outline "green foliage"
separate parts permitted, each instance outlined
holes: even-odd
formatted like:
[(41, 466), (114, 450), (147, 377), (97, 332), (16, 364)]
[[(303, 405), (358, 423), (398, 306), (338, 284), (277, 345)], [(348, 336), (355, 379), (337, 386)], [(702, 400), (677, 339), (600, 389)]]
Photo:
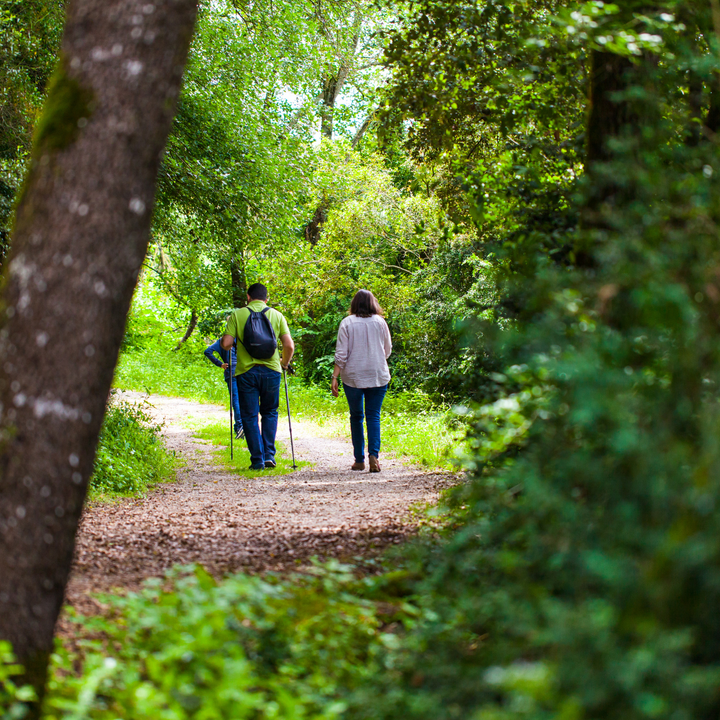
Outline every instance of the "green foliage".
[(178, 111), (161, 172), (154, 231), (157, 250), (151, 262), (163, 286), (188, 307), (201, 313), (245, 304), (245, 287), (263, 277), (264, 263), (285, 243), (295, 242), (304, 220), (304, 200), (310, 177), (310, 134), (289, 99), (309, 104), (315, 78), (330, 51), (317, 37), (317, 24), (312, 5), (304, 0), (284, 0), (270, 3), (202, 3)]
[(48, 80), (55, 65), (64, 19), (64, 2), (60, 0), (6, 0), (0, 10), (0, 91), (2, 99), (0, 117), (0, 156), (10, 157), (20, 148), (30, 148), (29, 135), (40, 107)]
[(144, 407), (127, 402), (110, 400), (102, 426), (94, 468), (90, 481), (90, 497), (106, 497), (134, 495), (140, 494), (153, 485), (173, 477), (176, 459), (164, 449), (161, 436), (161, 426), (154, 422)]
[(342, 141), (324, 144), (314, 174), (315, 191), (309, 207), (324, 207), (326, 217), (319, 240), (314, 244), (299, 244), (283, 249), (266, 267), (270, 284), (276, 291), (295, 328), (304, 378), (324, 384), (331, 370), (337, 329), (356, 291), (363, 286), (374, 292), (385, 309), (394, 341), (394, 354), (389, 358), (396, 385), (408, 389), (417, 388), (450, 394), (465, 357), (456, 350), (460, 333), (456, 324), (468, 314), (462, 297), (473, 290), (475, 303), (487, 291), (473, 289), (480, 268), (474, 246), (474, 232), (451, 227), (437, 197), (431, 194), (410, 194), (396, 187), (381, 155), (367, 151), (357, 152)]
[(179, 396), (206, 402), (229, 404), (229, 392), (221, 371), (204, 357), (203, 353), (208, 343), (195, 334), (176, 351), (177, 332), (183, 328), (176, 323), (182, 307), (153, 284), (140, 281), (136, 291), (123, 345), (123, 350), (115, 373), (114, 384), (116, 388), (173, 396)]
[(10, 218), (16, 194), (21, 186), (30, 148), (32, 131), (42, 106), (48, 80), (56, 63), (64, 19), (64, 0), (5, 0), (0, 8), (0, 251), (3, 256), (9, 243)]
[[(720, 212), (717, 145), (692, 136), (692, 124), (708, 129), (712, 123), (714, 75), (719, 61), (706, 6), (685, 4), (682, 24), (675, 22), (675, 6), (605, 5), (597, 2), (571, 8), (559, 18), (543, 20), (542, 4), (494, 2), (480, 5), (428, 1), (398, 44), (398, 58), (417, 80), (431, 84), (408, 100), (428, 108), (427, 132), (440, 136), (470, 110), (452, 104), (464, 88), (451, 82), (438, 104), (438, 84), (455, 69), (473, 77), (460, 52), (478, 53), (491, 42), (504, 71), (486, 78), (486, 94), (470, 93), (467, 102), (483, 101), (504, 138), (519, 126), (543, 128), (544, 104), (506, 107), (518, 116), (511, 127), (486, 96), (515, 90), (505, 79), (539, 48), (557, 48), (559, 29), (567, 53), (553, 55), (558, 79), (547, 79), (544, 86), (561, 85), (577, 68), (577, 53), (588, 45), (639, 58), (625, 62), (611, 94), (616, 107), (606, 111), (605, 161), (595, 161), (552, 208), (551, 223), (493, 210), (504, 187), (516, 198), (515, 161), (502, 165), (494, 178), (481, 166), (482, 184), (467, 187), (481, 237), (488, 239), (483, 259), (494, 265), (505, 305), (478, 328), (504, 370), (487, 377), (496, 402), (476, 409), (472, 480), (454, 492), (446, 538), (437, 546), (418, 547), (413, 568), (423, 579), (415, 588), (430, 620), (417, 625), (387, 664), (393, 669), (369, 685), (358, 717), (389, 718), (706, 718), (720, 709), (717, 604), (720, 600), (717, 498), (720, 494), (717, 397), (720, 350), (717, 337), (717, 265)], [(543, 207), (549, 177), (531, 187), (528, 201), (533, 211)], [(537, 24), (522, 22), (522, 14), (532, 12)], [(438, 71), (414, 74), (431, 62)], [(570, 145), (580, 147), (581, 127)]]
[[(77, 719), (156, 718), (314, 718), (326, 720), (344, 715), (347, 693), (378, 671), (380, 654), (395, 638), (386, 633), (380, 607), (368, 598), (381, 593), (382, 586), (371, 579), (358, 583), (349, 567), (334, 562), (312, 568), (307, 574), (283, 580), (272, 575), (263, 579), (237, 575), (218, 584), (199, 567), (189, 574), (176, 572), (168, 582), (149, 581), (141, 593), (109, 599), (114, 611), (110, 616), (81, 620), (81, 629), (97, 638), (82, 641), (79, 655), (62, 651), (54, 656), (54, 672), (45, 706), (45, 718), (73, 717)], [(415, 610), (405, 602), (392, 608), (392, 619), (410, 618)]]
[(20, 720), (27, 715), (27, 707), (24, 703), (36, 700), (36, 695), (33, 689), (27, 685), (19, 686), (17, 682), (23, 671), (23, 667), (17, 664), (9, 643), (0, 640), (0, 719), (5, 720)]

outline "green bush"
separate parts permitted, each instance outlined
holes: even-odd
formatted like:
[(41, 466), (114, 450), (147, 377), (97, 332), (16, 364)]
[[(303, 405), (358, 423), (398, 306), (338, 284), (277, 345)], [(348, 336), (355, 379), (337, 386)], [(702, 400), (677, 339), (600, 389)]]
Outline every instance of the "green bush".
[[(505, 324), (484, 324), (478, 342), (489, 346), (507, 369), (494, 375), (500, 399), (476, 412), (472, 480), (456, 490), (450, 503), (451, 527), (439, 545), (418, 546), (412, 567), (421, 579), (415, 589), (426, 614), (386, 661), (389, 671), (373, 679), (353, 717), (376, 718), (504, 720), (561, 718), (702, 720), (720, 714), (720, 572), (719, 319), (720, 155), (717, 143), (692, 138), (693, 122), (681, 91), (691, 75), (708, 88), (720, 63), (716, 45), (706, 46), (697, 39), (713, 27), (709, 9), (694, 3), (682, 26), (670, 24), (677, 6), (586, 4), (591, 20), (576, 8), (567, 19), (590, 47), (597, 32), (605, 41), (615, 33), (646, 30), (657, 46), (620, 61), (617, 46), (597, 60), (619, 67), (610, 96), (623, 125), (576, 189), (567, 216), (583, 216), (583, 226), (550, 235), (540, 224), (529, 224), (487, 249), (487, 258), (505, 262)], [(475, 59), (478, 45), (513, 64), (517, 78), (530, 71), (524, 53), (548, 47), (563, 57), (549, 30), (528, 40), (501, 34), (524, 28), (512, 18), (530, 6), (502, 2), (479, 5), (441, 1), (420, 3), (419, 22), (408, 31), (422, 62), (459, 64), (444, 31), (449, 13), (473, 15), (462, 27), (460, 51)], [(489, 190), (508, 180), (499, 175), (479, 179), (477, 217), (507, 197)], [(494, 91), (507, 96), (506, 84), (487, 81)], [(565, 251), (558, 259), (546, 251), (554, 243)], [(532, 207), (537, 195), (526, 188), (525, 202)], [(531, 174), (517, 162), (518, 177)], [(464, 87), (454, 76), (447, 88)], [(542, 84), (527, 81), (528, 93)]]
[(168, 580), (147, 581), (144, 591), (108, 600), (112, 609), (108, 616), (79, 620), (81, 633), (95, 639), (84, 640), (78, 653), (61, 650), (55, 655), (53, 673), (45, 706), (45, 720), (68, 717), (97, 720), (242, 718), (332, 719), (344, 715), (348, 693), (380, 670), (379, 657), (396, 639), (385, 631), (386, 621), (412, 617), (416, 609), (401, 601), (391, 608), (370, 598), (383, 596), (383, 583), (372, 579), (356, 581), (351, 568), (334, 562), (294, 578), (233, 576), (218, 584), (199, 567), (189, 574), (178, 569)]
[(161, 438), (161, 425), (156, 424), (143, 407), (123, 401), (111, 401), (108, 406), (102, 427), (93, 473), (90, 480), (90, 497), (140, 494), (149, 487), (172, 477), (176, 461), (174, 456), (167, 453)]

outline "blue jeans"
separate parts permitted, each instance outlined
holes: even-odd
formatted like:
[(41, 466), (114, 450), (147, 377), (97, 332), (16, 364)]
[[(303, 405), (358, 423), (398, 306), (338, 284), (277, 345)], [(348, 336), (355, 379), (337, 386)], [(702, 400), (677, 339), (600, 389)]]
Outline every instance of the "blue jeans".
[[(245, 431), (245, 437), (251, 457), (252, 469), (263, 469), (265, 461), (274, 461), (276, 452), (275, 443), (278, 420), (279, 393), (282, 374), (263, 365), (254, 365), (251, 369), (235, 378), (243, 427)], [(262, 430), (260, 430), (258, 423), (258, 410), (262, 420)]]
[[(366, 417), (368, 444), (368, 455), (378, 457), (381, 444), (380, 417), (381, 407), (389, 385), (371, 388), (353, 388), (344, 384), (343, 386), (350, 410), (350, 420), (351, 432), (354, 454), (356, 462), (365, 462), (365, 448), (363, 424), (364, 415)], [(363, 412), (363, 399), (365, 408)]]
[(229, 389), (229, 392), (232, 392), (232, 404), (234, 424), (234, 431), (237, 433), (242, 427), (242, 423), (239, 402), (239, 394), (235, 386), (231, 386), (229, 377), (226, 377), (225, 379)]

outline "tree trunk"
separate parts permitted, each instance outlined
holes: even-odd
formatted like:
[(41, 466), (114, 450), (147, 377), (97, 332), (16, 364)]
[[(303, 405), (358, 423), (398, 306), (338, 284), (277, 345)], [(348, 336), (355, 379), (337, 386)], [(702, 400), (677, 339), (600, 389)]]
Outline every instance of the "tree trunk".
[(239, 253), (232, 257), (231, 264), (232, 300), (234, 308), (241, 308), (247, 306), (247, 283), (243, 253)]
[(351, 143), (351, 146), (354, 150), (358, 147), (370, 126), (374, 118), (374, 113), (370, 113), (365, 119), (360, 127), (359, 127), (354, 136)]
[(353, 25), (353, 34), (349, 45), (345, 51), (336, 74), (326, 76), (323, 83), (321, 117), (321, 136), (332, 139), (334, 124), (334, 110), (337, 98), (344, 87), (354, 63), (360, 39), (361, 29), (364, 17), (358, 9), (355, 14)]
[[(607, 228), (607, 210), (613, 206), (630, 201), (633, 191), (631, 184), (617, 182), (617, 177), (606, 164), (618, 158), (612, 146), (613, 141), (627, 141), (639, 139), (641, 126), (644, 118), (648, 118), (652, 112), (639, 101), (628, 98), (625, 94), (632, 84), (645, 80), (644, 71), (650, 68), (653, 62), (650, 57), (636, 64), (626, 57), (603, 51), (592, 51), (587, 129), (586, 171), (591, 181), (589, 185), (591, 190), (582, 213), (582, 223), (585, 228)], [(591, 253), (582, 248), (575, 248), (576, 265), (591, 267), (594, 263)], [(633, 151), (630, 145), (624, 153), (627, 160)]]
[(593, 51), (591, 55), (591, 71), (590, 75), (589, 112), (587, 127), (587, 166), (611, 159), (611, 153), (608, 142), (611, 138), (621, 137), (630, 126), (637, 126), (637, 117), (632, 102), (616, 98), (617, 94), (627, 89), (629, 76), (633, 69), (633, 62), (626, 57), (603, 51)]
[(76, 532), (94, 460), (96, 445), (134, 287), (147, 247), (159, 163), (171, 125), (196, 13), (196, 0), (70, 0), (59, 67), (51, 83), (47, 103), (36, 130), (31, 167), (17, 211), (11, 252), (6, 265), (0, 322), (0, 637), (11, 642), (30, 682), (42, 696), (55, 625), (70, 570)]
[(334, 121), (334, 109), (336, 100), (339, 90), (338, 78), (334, 76), (332, 77), (327, 77), (324, 82), (322, 98), (321, 119), (321, 135), (332, 140)]
[(305, 227), (305, 238), (313, 247), (319, 242), (322, 232), (323, 225), (327, 220), (327, 209), (323, 203), (317, 209), (312, 219)]
[(686, 145), (693, 147), (698, 145), (701, 139), (702, 121), (703, 81), (695, 71), (690, 69), (688, 83), (688, 104), (690, 111), (690, 116), (691, 122), (686, 137)]
[(173, 351), (178, 351), (182, 346), (191, 336), (198, 323), (198, 316), (194, 308), (191, 312), (191, 316), (185, 334), (177, 344)]
[(720, 130), (720, 75), (716, 72), (714, 72), (710, 84), (709, 105), (703, 129), (703, 134), (709, 139), (716, 140), (716, 136)]

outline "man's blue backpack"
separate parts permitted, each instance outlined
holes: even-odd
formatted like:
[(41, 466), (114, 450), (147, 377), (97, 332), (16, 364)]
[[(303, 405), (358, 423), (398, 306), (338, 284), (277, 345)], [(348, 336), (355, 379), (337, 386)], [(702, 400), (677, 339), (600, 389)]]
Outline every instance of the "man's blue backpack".
[(266, 360), (271, 358), (277, 350), (277, 339), (273, 328), (265, 313), (271, 308), (266, 307), (261, 311), (254, 311), (248, 308), (250, 314), (245, 324), (242, 343), (249, 355), (253, 358), (259, 360)]

